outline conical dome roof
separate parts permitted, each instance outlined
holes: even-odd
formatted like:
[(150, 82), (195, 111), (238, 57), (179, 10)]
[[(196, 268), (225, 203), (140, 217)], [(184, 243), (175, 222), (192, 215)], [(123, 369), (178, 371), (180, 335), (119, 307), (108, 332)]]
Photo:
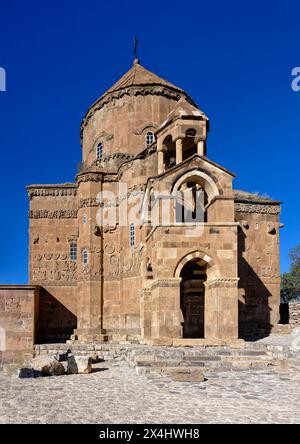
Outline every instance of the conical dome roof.
[(135, 62), (131, 69), (127, 72), (110, 88), (106, 92), (102, 97), (108, 94), (118, 90), (132, 86), (149, 85), (158, 85), (165, 86), (169, 88), (175, 89), (181, 92), (185, 92), (182, 89), (163, 79), (158, 76), (145, 68), (136, 61)]

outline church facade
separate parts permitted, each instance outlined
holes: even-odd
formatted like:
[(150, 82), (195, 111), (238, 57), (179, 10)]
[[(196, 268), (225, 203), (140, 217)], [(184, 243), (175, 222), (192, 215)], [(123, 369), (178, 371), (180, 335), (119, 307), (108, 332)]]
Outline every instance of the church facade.
[(133, 67), (88, 109), (81, 126), (82, 162), (74, 183), (27, 186), (30, 203), (29, 241), (30, 245), (29, 272), (30, 285), (38, 287), (40, 292), (36, 342), (58, 342), (70, 338), (85, 341), (119, 339), (149, 341), (156, 343), (192, 339), (229, 342), (255, 335), (268, 334), (279, 321), (280, 282), (279, 255), (280, 202), (232, 188), (235, 175), (209, 158), (207, 147), (209, 120), (186, 92), (145, 69), (136, 59)]

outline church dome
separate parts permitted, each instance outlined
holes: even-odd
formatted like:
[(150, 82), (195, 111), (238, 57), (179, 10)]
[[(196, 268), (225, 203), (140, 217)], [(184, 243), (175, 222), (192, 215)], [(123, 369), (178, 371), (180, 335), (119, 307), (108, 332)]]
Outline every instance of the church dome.
[(175, 107), (181, 98), (195, 106), (193, 101), (184, 90), (163, 79), (145, 68), (137, 60), (136, 59), (131, 69), (127, 72), (92, 105), (87, 112), (81, 125), (81, 141), (83, 148), (83, 161), (88, 164), (96, 159), (98, 145), (101, 144), (101, 155), (108, 156), (117, 152), (135, 154), (143, 150), (147, 144), (147, 134), (154, 133)]

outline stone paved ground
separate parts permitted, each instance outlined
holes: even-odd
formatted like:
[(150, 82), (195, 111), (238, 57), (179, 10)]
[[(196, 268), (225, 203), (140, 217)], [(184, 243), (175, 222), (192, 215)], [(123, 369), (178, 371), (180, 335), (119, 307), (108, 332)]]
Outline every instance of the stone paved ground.
[(155, 375), (148, 377), (144, 375), (137, 376), (135, 370), (123, 364), (108, 366), (104, 363), (96, 365), (94, 373), (87, 375), (70, 375), (32, 379), (18, 379), (0, 374), (0, 423), (166, 423), (300, 423), (300, 356), (291, 363), (289, 371), (280, 371), (269, 368), (261, 370), (247, 370), (207, 373), (207, 381), (202, 383), (172, 382), (167, 376)]

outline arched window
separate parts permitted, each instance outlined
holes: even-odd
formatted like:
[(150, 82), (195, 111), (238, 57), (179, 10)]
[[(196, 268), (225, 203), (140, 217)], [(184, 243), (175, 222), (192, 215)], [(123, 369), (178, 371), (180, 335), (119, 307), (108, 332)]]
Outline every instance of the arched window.
[(100, 142), (97, 146), (97, 150), (96, 154), (97, 156), (97, 160), (102, 160), (103, 156), (103, 144)]
[(87, 215), (84, 214), (82, 219), (83, 223), (83, 224), (87, 224)]
[(135, 245), (135, 227), (133, 223), (130, 226), (130, 247), (134, 247)]
[(148, 133), (147, 131), (146, 138), (146, 145), (149, 146), (153, 144), (155, 140), (154, 133), (149, 131)]
[(77, 243), (75, 242), (71, 242), (70, 245), (70, 260), (74, 262), (78, 261), (77, 260)]
[(83, 265), (87, 265), (88, 263), (88, 250), (86, 249), (85, 248), (82, 252), (82, 261)]

